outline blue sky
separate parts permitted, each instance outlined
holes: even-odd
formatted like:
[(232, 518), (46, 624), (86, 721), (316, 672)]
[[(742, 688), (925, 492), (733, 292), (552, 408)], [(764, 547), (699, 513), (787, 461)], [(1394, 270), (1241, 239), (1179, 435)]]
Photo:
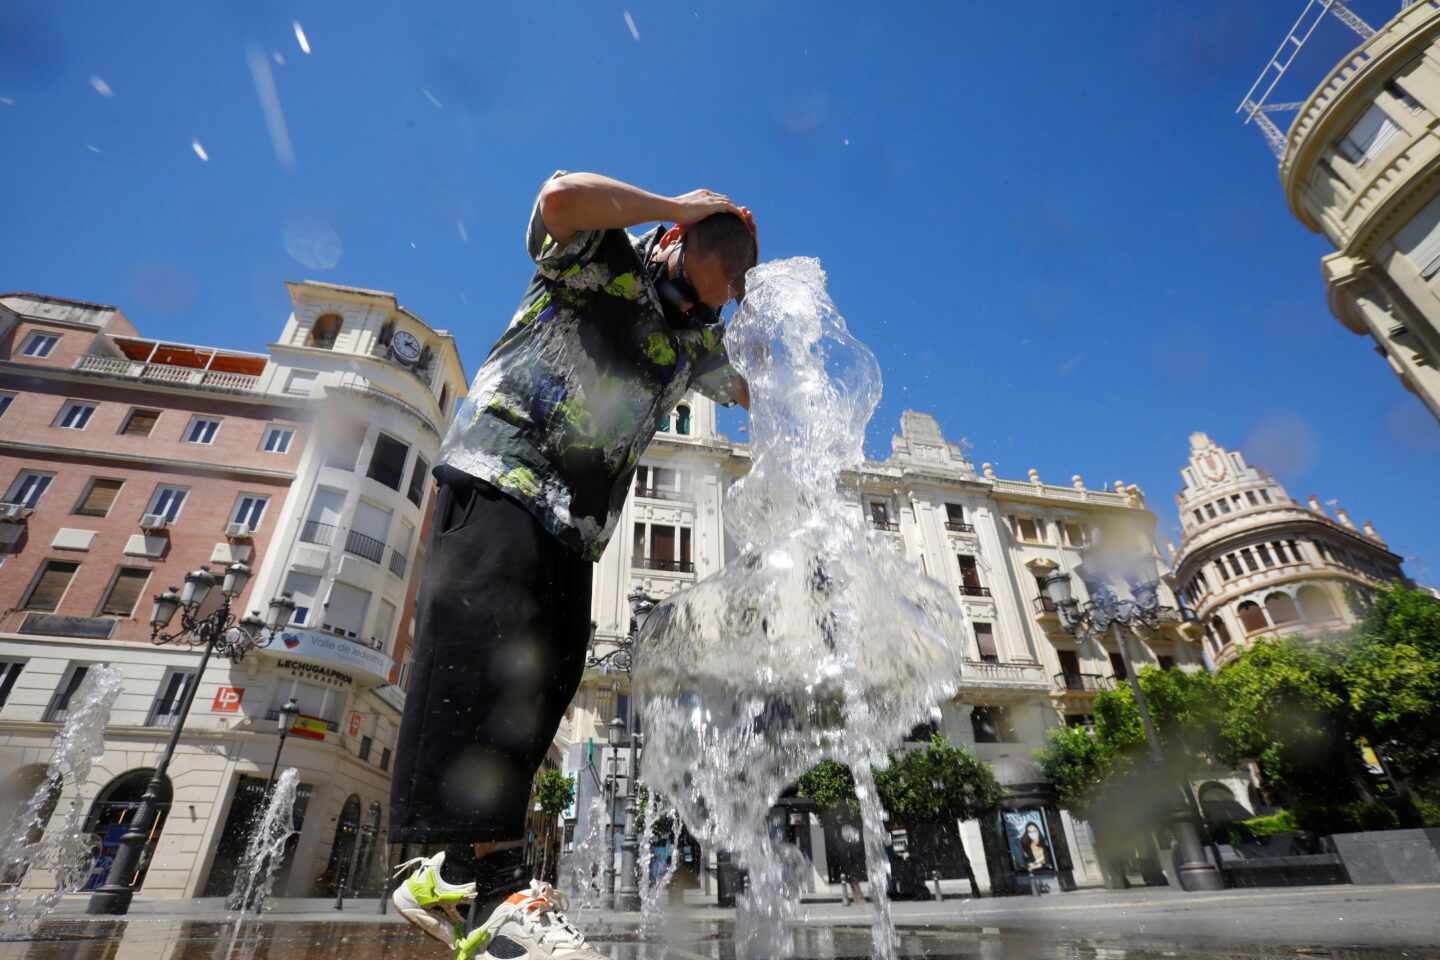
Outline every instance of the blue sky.
[[(668, 194), (706, 185), (755, 209), (766, 258), (811, 254), (825, 263), (836, 303), (881, 360), (887, 387), (867, 448), (882, 457), (903, 408), (926, 410), (1006, 477), (1037, 467), (1047, 482), (1140, 483), (1166, 531), (1176, 528), (1173, 501), (1191, 430), (1203, 430), (1273, 470), (1299, 499), (1312, 492), (1374, 522), (1418, 578), (1440, 582), (1440, 512), (1434, 508), (1440, 429), (1368, 347), (1328, 315), (1318, 262), (1329, 247), (1290, 216), (1264, 141), (1231, 112), (1300, 9), (1300, 0), (1217, 0), (1211, 4), (666, 2), (435, 3), (402, 13), (399, 5), (241, 0), (210, 4), (55, 4), (13, 0), (0, 11), (0, 132), (5, 136), (0, 286), (116, 303), (149, 335), (260, 351), (288, 313), (283, 280), (313, 278), (390, 290), (432, 324), (455, 332), (471, 373), (511, 314), (529, 272), (520, 237), (536, 186), (555, 168), (596, 169)], [(1323, 25), (1278, 99), (1301, 100), (1355, 39), (1334, 20)], [(293, 162), (268, 131), (262, 93), (269, 73)], [(1394, 0), (1357, 0), (1351, 6), (1377, 26), (1398, 9)]]

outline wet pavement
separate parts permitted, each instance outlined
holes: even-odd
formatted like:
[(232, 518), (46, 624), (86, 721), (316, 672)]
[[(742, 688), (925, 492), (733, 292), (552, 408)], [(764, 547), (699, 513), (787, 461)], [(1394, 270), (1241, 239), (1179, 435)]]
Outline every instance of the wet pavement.
[[(1052, 898), (1012, 898), (897, 905), (901, 957), (967, 960), (1210, 960), (1214, 958), (1333, 958), (1337, 960), (1440, 960), (1440, 885), (1402, 887), (1332, 887), (1261, 891), (1236, 890), (1203, 895), (1159, 891), (1125, 895), (1097, 891)], [(313, 911), (271, 915), (237, 929), (219, 918), (140, 913), (126, 919), (98, 920), (72, 915), (53, 918), (28, 937), (15, 940), (16, 931), (0, 931), (0, 960), (293, 960), (334, 957), (359, 960), (445, 958), (448, 953), (393, 916), (354, 912), (363, 902), (348, 905), (345, 915), (300, 902)], [(591, 916), (584, 925), (596, 947), (616, 960), (734, 960), (731, 916), (719, 910), (688, 910), (667, 918), (663, 932), (642, 937), (632, 915)], [(795, 927), (792, 955), (798, 958), (869, 958), (868, 910), (821, 903), (808, 908), (809, 922)]]

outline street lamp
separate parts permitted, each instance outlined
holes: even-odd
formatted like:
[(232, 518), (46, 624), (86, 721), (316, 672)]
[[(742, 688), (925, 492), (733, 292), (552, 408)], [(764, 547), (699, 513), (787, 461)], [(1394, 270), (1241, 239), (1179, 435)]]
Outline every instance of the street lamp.
[(610, 825), (609, 862), (607, 866), (607, 891), (613, 906), (616, 888), (615, 849), (617, 834), (614, 828), (616, 820), (615, 809), (619, 786), (619, 767), (618, 750), (624, 739), (625, 723), (617, 714), (608, 724), (607, 739), (612, 751), (611, 768), (609, 779), (611, 796), (609, 805)]
[[(1155, 630), (1163, 622), (1173, 622), (1185, 612), (1160, 604), (1157, 579), (1145, 579), (1146, 573), (1132, 564), (1120, 566), (1115, 576), (1087, 577), (1084, 564), (1077, 569), (1089, 589), (1090, 601), (1082, 606), (1074, 597), (1070, 576), (1056, 569), (1042, 579), (1042, 589), (1057, 611), (1067, 632), (1103, 651), (1101, 641), (1108, 632), (1119, 649), (1127, 679), (1140, 714), (1153, 765), (1159, 771), (1163, 770), (1163, 751), (1130, 656), (1123, 627)], [(1204, 854), (1195, 813), (1195, 800), (1188, 780), (1180, 778), (1181, 802), (1172, 813), (1172, 823), (1181, 855), (1177, 870), (1182, 890), (1216, 890), (1224, 888), (1223, 876)], [(1129, 597), (1119, 596), (1110, 585), (1119, 581), (1128, 587)]]
[[(254, 614), (237, 621), (230, 606), (239, 598), (251, 576), (251, 569), (242, 562), (230, 563), (221, 578), (203, 567), (187, 573), (180, 591), (173, 587), (154, 597), (155, 606), (150, 619), (151, 642), (157, 645), (180, 644), (203, 651), (193, 680), (185, 685), (170, 735), (127, 831), (122, 837), (104, 883), (93, 892), (86, 911), (90, 914), (127, 914), (134, 892), (133, 884), (139, 872), (141, 854), (155, 823), (167, 770), (212, 653), (237, 663), (252, 650), (268, 645), (273, 634), (288, 622), (285, 604), (272, 600), (268, 623)], [(201, 614), (201, 609), (215, 587), (220, 586), (221, 602), (212, 612)], [(173, 634), (164, 633), (178, 612), (181, 616), (181, 628)]]
[[(622, 878), (616, 909), (639, 910), (641, 905), (638, 870), (638, 849), (641, 841), (638, 805), (639, 783), (638, 779), (640, 751), (643, 744), (643, 735), (638, 732), (635, 720), (636, 698), (632, 687), (627, 702), (626, 726), (632, 733), (628, 751), (629, 775), (621, 862)], [(629, 651), (633, 649), (646, 620), (659, 601), (638, 588), (627, 597), (632, 613), (626, 644), (625, 671), (630, 674), (632, 660)]]
[(277, 715), (277, 722), (279, 737), (279, 741), (268, 780), (265, 795), (267, 808), (269, 803), (270, 795), (274, 788), (278, 768), (286, 738), (300, 709), (295, 698), (291, 697), (280, 708)]

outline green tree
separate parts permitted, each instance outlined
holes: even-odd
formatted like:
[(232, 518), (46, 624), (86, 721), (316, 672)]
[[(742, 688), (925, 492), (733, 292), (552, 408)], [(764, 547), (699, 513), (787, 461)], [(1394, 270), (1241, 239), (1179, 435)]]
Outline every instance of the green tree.
[(533, 785), (535, 797), (545, 818), (545, 833), (540, 877), (548, 877), (549, 857), (556, 822), (561, 813), (570, 806), (574, 799), (575, 787), (575, 778), (550, 767), (544, 767), (536, 774)]
[(853, 776), (848, 766), (831, 759), (825, 759), (802, 775), (796, 782), (799, 795), (811, 799), (822, 814), (834, 812), (857, 816), (859, 812)]
[(1034, 754), (1043, 774), (1053, 785), (1060, 803), (1085, 819), (1091, 819), (1103, 798), (1103, 792), (1112, 775), (1117, 758), (1114, 746), (1087, 730), (1063, 726), (1050, 729), (1045, 745)]
[[(673, 834), (675, 823), (673, 810), (669, 810), (658, 816), (652, 826), (651, 833), (653, 841), (665, 841)], [(642, 783), (638, 788), (637, 801), (637, 816), (639, 825), (643, 825), (649, 800), (649, 793), (648, 786)]]

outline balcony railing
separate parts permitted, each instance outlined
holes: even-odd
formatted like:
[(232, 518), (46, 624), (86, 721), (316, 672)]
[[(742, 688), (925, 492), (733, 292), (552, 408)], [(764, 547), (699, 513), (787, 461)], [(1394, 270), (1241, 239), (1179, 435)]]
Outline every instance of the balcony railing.
[(139, 380), (144, 380), (217, 390), (240, 392), (256, 392), (259, 376), (198, 369), (161, 363), (150, 363), (94, 354), (82, 354), (75, 362), (74, 369), (81, 372)]
[(385, 542), (351, 529), (347, 536), (345, 546), (345, 551), (379, 564), (384, 559)]
[(975, 533), (974, 526), (969, 523), (958, 521), (946, 521), (945, 524), (946, 531), (961, 533)]
[(1098, 692), (1111, 689), (1112, 685), (1112, 678), (1096, 674), (1072, 672), (1062, 672), (1054, 674), (1054, 679), (1058, 689), (1075, 692)]
[(992, 597), (990, 589), (979, 585), (962, 584), (960, 588), (962, 595), (973, 597)]
[(692, 498), (689, 492), (670, 488), (656, 487), (636, 487), (635, 492), (636, 497), (641, 497), (679, 502), (690, 502)]
[(899, 532), (900, 528), (898, 521), (894, 521), (872, 517), (870, 520), (870, 525), (876, 529), (892, 532)]
[(632, 558), (632, 568), (645, 569), (689, 573), (694, 573), (694, 565), (692, 561), (686, 560), (670, 560), (637, 556)]
[(303, 524), (299, 539), (304, 542), (327, 546), (330, 546), (333, 542), (336, 530), (336, 526), (307, 519)]
[(1037, 615), (1044, 616), (1054, 615), (1058, 612), (1055, 603), (1049, 598), (1045, 596), (1036, 596), (1033, 601), (1034, 610)]
[(404, 578), (407, 567), (407, 559), (404, 552), (392, 548), (390, 552), (389, 568), (392, 573), (398, 577)]
[(986, 688), (1020, 688), (1036, 690), (1049, 689), (1050, 685), (1039, 664), (1003, 663), (967, 659), (963, 665), (961, 678), (962, 686)]

